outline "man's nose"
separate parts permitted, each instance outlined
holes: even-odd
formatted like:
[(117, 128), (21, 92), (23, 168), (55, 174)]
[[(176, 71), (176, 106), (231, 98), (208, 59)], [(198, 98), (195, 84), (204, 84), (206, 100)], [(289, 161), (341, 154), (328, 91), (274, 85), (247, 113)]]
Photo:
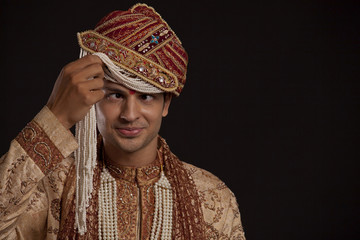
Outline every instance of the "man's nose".
[(136, 97), (130, 96), (132, 97), (128, 97), (123, 103), (121, 107), (121, 109), (120, 118), (129, 122), (132, 122), (139, 118), (139, 106), (135, 98)]

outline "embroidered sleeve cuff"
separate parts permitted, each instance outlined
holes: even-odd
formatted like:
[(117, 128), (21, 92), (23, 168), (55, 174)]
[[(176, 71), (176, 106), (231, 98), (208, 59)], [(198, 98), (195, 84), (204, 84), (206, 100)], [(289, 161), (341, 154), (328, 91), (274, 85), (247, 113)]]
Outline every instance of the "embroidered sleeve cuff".
[(27, 153), (35, 162), (45, 174), (50, 171), (63, 159), (69, 156), (74, 151), (77, 149), (78, 145), (72, 133), (64, 127), (47, 107), (45, 106), (36, 116), (31, 122), (27, 124), (19, 134), (16, 139), (18, 142)]
[(51, 111), (46, 105), (39, 113), (35, 116), (34, 121), (39, 125), (65, 158), (67, 157), (78, 148), (77, 142), (70, 130), (66, 129)]

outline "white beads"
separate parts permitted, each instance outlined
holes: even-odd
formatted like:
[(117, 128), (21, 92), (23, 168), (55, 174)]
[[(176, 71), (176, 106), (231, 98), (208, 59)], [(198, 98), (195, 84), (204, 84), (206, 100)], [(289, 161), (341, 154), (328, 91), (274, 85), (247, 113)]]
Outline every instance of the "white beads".
[[(118, 240), (119, 238), (117, 227), (117, 209), (116, 205), (117, 201), (116, 196), (117, 192), (115, 179), (110, 174), (106, 168), (104, 168), (101, 174), (101, 183), (99, 191), (99, 210), (98, 214), (99, 224), (99, 239), (103, 240), (111, 239)], [(155, 240), (161, 239), (162, 240), (171, 240), (172, 228), (172, 212), (173, 208), (172, 189), (170, 184), (163, 171), (161, 173), (159, 181), (155, 183), (154, 187), (155, 195), (155, 204), (154, 217), (151, 230), (150, 239)]]
[(106, 239), (119, 240), (118, 234), (117, 223), (117, 212), (116, 201), (117, 191), (116, 182), (114, 178), (113, 178), (105, 167), (101, 173), (101, 183), (99, 191), (99, 210), (98, 214), (99, 224), (99, 240)]
[(161, 176), (158, 182), (154, 185), (155, 195), (155, 207), (154, 216), (150, 239), (153, 240), (158, 240), (160, 233), (161, 229), (161, 240), (171, 240), (172, 224), (172, 209), (173, 205), (172, 196), (172, 191), (171, 186), (168, 180), (162, 170)]
[(76, 125), (76, 137), (79, 147), (75, 152), (76, 176), (76, 197), (75, 202), (76, 206), (75, 215), (75, 227), (78, 228), (78, 232), (82, 235), (87, 231), (86, 222), (86, 209), (89, 205), (90, 200), (93, 189), (93, 178), (94, 170), (96, 166), (97, 162), (97, 156), (96, 147), (97, 143), (96, 124), (96, 119), (95, 108), (93, 105), (90, 110), (83, 120), (79, 121)]

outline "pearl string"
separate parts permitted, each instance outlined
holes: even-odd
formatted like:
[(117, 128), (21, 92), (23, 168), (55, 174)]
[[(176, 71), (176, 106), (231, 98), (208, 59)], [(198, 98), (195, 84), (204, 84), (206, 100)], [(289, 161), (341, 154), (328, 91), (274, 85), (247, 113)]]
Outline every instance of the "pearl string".
[[(99, 224), (99, 240), (112, 239), (117, 240), (119, 239), (117, 227), (117, 216), (116, 197), (117, 191), (115, 178), (112, 177), (108, 170), (105, 167), (101, 173), (101, 182), (99, 192), (99, 210), (98, 214)], [(150, 240), (158, 240), (161, 232), (161, 240), (171, 240), (172, 226), (172, 211), (173, 207), (172, 194), (172, 189), (170, 183), (164, 174), (162, 169), (159, 181), (155, 183), (154, 187), (155, 195), (155, 204), (154, 217), (151, 232)]]
[(112, 177), (105, 167), (101, 173), (101, 182), (99, 192), (99, 209), (98, 213), (99, 225), (99, 240), (106, 239), (119, 240), (118, 234), (117, 223), (117, 209), (116, 204), (117, 188), (115, 179)]
[[(107, 168), (105, 168), (104, 151), (102, 151), (103, 169), (100, 176), (101, 180), (98, 198), (99, 204), (98, 218), (99, 220), (99, 240), (107, 239), (118, 240), (119, 238), (117, 226), (117, 191), (116, 180), (109, 172)], [(154, 217), (151, 231), (150, 240), (158, 240), (161, 232), (161, 240), (171, 240), (172, 226), (173, 198), (172, 200), (172, 188), (170, 183), (166, 177), (163, 170), (163, 164), (161, 167), (160, 179), (154, 184), (155, 202)]]
[(155, 207), (154, 216), (150, 239), (153, 240), (157, 240), (160, 234), (161, 229), (161, 240), (171, 240), (172, 224), (172, 209), (173, 205), (172, 196), (172, 189), (170, 184), (163, 171), (161, 171), (161, 176), (158, 182), (156, 182), (154, 187), (155, 193)]
[(75, 202), (76, 206), (75, 217), (75, 227), (78, 228), (80, 235), (84, 235), (87, 230), (86, 221), (86, 209), (89, 205), (90, 200), (93, 189), (93, 173), (95, 168), (97, 164), (97, 154), (96, 123), (95, 108), (93, 105), (90, 110), (83, 120), (79, 121), (76, 125), (76, 131), (75, 135), (79, 145), (78, 149), (75, 152), (76, 176), (76, 198)]

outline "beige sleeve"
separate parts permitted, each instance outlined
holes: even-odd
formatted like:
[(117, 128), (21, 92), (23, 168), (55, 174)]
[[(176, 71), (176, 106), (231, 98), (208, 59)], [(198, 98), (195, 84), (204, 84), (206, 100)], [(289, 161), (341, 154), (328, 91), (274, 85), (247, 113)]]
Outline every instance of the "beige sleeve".
[(208, 239), (227, 240), (245, 240), (245, 236), (242, 224), (239, 210), (235, 195), (232, 192), (221, 180), (209, 172), (189, 164), (185, 164), (198, 190), (203, 212), (206, 230), (206, 235)]
[(242, 224), (241, 219), (240, 213), (237, 202), (235, 197), (231, 192), (231, 195), (227, 213), (225, 218), (225, 222), (227, 223), (229, 227), (229, 231), (228, 236), (229, 234), (229, 239), (234, 240), (245, 240), (245, 235)]
[(245, 235), (242, 224), (241, 219), (240, 213), (236, 199), (234, 194), (223, 183), (219, 183), (216, 187), (202, 192), (202, 194), (204, 201), (203, 209), (205, 221), (208, 225), (207, 233), (214, 239), (229, 240), (245, 240)]
[[(51, 177), (54, 172), (59, 172), (56, 168), (65, 168), (63, 161), (66, 158), (77, 148), (77, 144), (73, 135), (69, 130), (65, 129), (62, 125), (47, 107), (44, 107), (31, 122), (27, 124), (24, 128), (11, 143), (8, 152), (0, 158), (0, 239), (30, 239), (27, 231), (21, 231), (25, 225), (33, 226), (30, 231), (39, 232), (43, 230), (46, 224), (50, 199), (49, 198), (48, 187), (57, 188), (57, 184), (51, 182)], [(62, 193), (57, 189), (56, 194)]]

